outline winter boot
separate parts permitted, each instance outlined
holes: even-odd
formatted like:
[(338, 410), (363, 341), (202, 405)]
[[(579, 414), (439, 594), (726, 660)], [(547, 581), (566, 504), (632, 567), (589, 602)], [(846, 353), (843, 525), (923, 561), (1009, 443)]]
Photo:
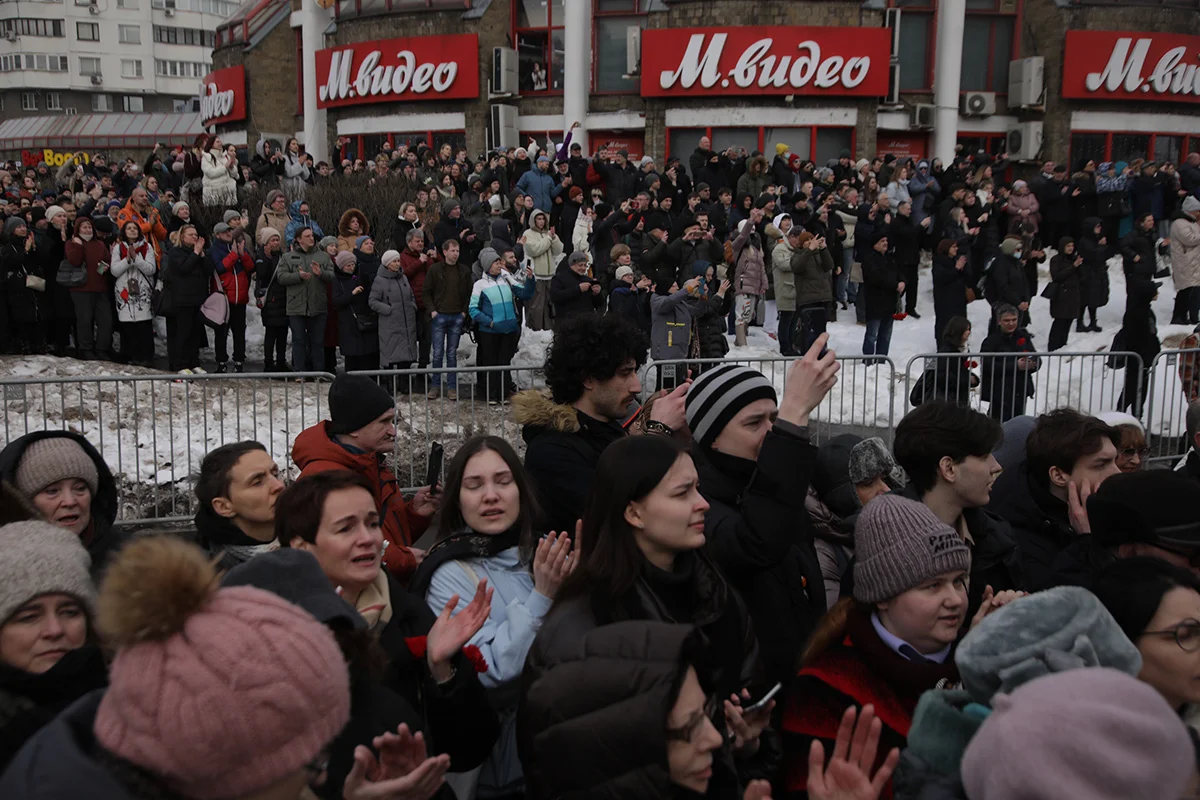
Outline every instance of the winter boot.
[(234, 368), (234, 372), (239, 373), (244, 373), (244, 363), (240, 361), (234, 361), (233, 364)]
[(735, 327), (735, 347), (743, 347), (747, 346), (747, 335), (746, 326), (742, 324), (737, 324)]
[(215, 372), (219, 374), (227, 373), (227, 363), (223, 361), (217, 363), (216, 366)]

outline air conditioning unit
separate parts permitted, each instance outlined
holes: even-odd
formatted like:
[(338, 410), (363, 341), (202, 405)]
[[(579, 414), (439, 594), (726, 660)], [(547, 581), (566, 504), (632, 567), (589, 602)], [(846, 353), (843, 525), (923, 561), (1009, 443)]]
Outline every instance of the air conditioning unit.
[(76, 116), (78, 113), (77, 108), (73, 107), (67, 107), (63, 109), (63, 111), (65, 116)]
[(933, 128), (935, 124), (935, 106), (931, 104), (914, 104), (911, 108), (911, 114), (910, 127), (914, 128), (925, 129)]
[(15, 30), (9, 30), (4, 33), (4, 40), (11, 42), (15, 42), (18, 38), (17, 34)]
[(97, 86), (102, 85), (103, 81), (102, 75), (98, 73), (96, 74), (92, 74), (90, 77), (92, 85), (96, 85)]
[(519, 92), (518, 73), (518, 55), (516, 49), (505, 47), (493, 47), (492, 74), (489, 90), (489, 96), (494, 97), (516, 96)]
[(1007, 133), (1006, 149), (1011, 160), (1020, 161), (1034, 161), (1038, 159), (1042, 148), (1043, 138), (1043, 123), (1039, 121), (1032, 122), (1020, 122)]
[(626, 28), (626, 53), (627, 57), (626, 74), (632, 76), (640, 74), (640, 39), (641, 29), (637, 26), (630, 26)]
[(996, 114), (996, 92), (966, 92), (961, 95), (960, 112), (963, 116), (990, 116)]
[(1043, 57), (1028, 57), (1010, 62), (1008, 85), (1008, 107), (1013, 108), (1022, 108), (1043, 105), (1045, 63)]
[(518, 126), (519, 111), (517, 105), (497, 104), (490, 107), (490, 123), (488, 133), (488, 149), (494, 149), (500, 147), (513, 148), (520, 145)]

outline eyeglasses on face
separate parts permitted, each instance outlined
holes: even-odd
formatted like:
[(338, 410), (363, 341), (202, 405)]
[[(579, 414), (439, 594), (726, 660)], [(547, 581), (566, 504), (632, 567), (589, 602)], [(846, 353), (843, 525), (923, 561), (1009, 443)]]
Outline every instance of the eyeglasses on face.
[(1123, 449), (1118, 452), (1118, 459), (1125, 460), (1133, 459), (1135, 456), (1145, 460), (1149, 457), (1151, 451), (1149, 447), (1144, 446), (1140, 448), (1128, 447)]
[(678, 728), (666, 728), (666, 740), (675, 741), (692, 742), (701, 729), (704, 720), (706, 717), (721, 734), (726, 737), (729, 735), (724, 728), (724, 706), (720, 696), (714, 695), (707, 698), (702, 713), (694, 713), (686, 724)]
[(1142, 636), (1158, 636), (1174, 638), (1177, 645), (1185, 652), (1195, 652), (1200, 650), (1200, 621), (1188, 619), (1168, 629), (1157, 631), (1145, 631)]

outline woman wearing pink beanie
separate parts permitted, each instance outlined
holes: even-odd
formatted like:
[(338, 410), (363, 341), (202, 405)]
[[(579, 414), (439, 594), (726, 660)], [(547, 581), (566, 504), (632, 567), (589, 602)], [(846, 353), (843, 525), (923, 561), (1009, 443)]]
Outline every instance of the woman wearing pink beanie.
[(305, 611), (270, 592), (248, 587), (219, 588), (215, 569), (199, 548), (170, 537), (151, 537), (126, 546), (111, 565), (98, 600), (98, 627), (115, 651), (108, 689), (88, 694), (30, 740), (0, 781), (0, 798), (44, 798), (86, 797), (101, 800), (134, 800), (147, 797), (198, 800), (293, 800), (310, 797), (309, 782), (319, 783), (328, 744), (348, 722), (350, 702), (347, 667), (332, 633)]

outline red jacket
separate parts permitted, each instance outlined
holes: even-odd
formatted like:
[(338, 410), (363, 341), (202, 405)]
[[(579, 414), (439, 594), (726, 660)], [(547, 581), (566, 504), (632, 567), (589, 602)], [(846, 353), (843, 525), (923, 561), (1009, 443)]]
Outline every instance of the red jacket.
[(294, 443), (292, 453), (293, 460), (301, 470), (301, 477), (325, 471), (345, 469), (364, 476), (371, 484), (380, 513), (384, 537), (391, 545), (385, 549), (383, 562), (393, 576), (405, 583), (417, 567), (416, 560), (409, 548), (428, 528), (431, 519), (417, 514), (403, 497), (396, 477), (384, 467), (382, 455), (374, 453), (352, 453), (335, 441), (328, 432), (328, 422), (321, 422), (299, 433)]
[(75, 219), (74, 236), (65, 243), (64, 256), (67, 261), (76, 266), (82, 265), (86, 266), (87, 280), (85, 284), (69, 291), (94, 293), (110, 291), (110, 284), (107, 275), (98, 273), (99, 262), (108, 261), (111, 249), (96, 235), (89, 241), (83, 241), (81, 245), (75, 242), (81, 222), (87, 220), (86, 216)]
[(415, 253), (406, 247), (401, 253), (400, 259), (402, 270), (408, 279), (419, 311), (424, 309), (423, 294), (423, 284), (429, 269), (433, 263), (432, 258), (423, 263), (420, 259), (421, 253)]
[[(216, 280), (218, 276), (231, 304), (244, 305), (248, 303), (250, 291), (250, 277), (255, 271), (254, 260), (246, 250), (239, 254), (236, 250), (218, 241), (210, 252), (215, 266), (216, 275), (213, 280), (212, 290), (217, 291)], [(220, 252), (227, 247), (227, 253)]]
[[(881, 765), (893, 747), (904, 748), (917, 702), (924, 691), (936, 688), (940, 681), (957, 682), (958, 674), (952, 653), (945, 663), (916, 664), (899, 655), (880, 639), (871, 622), (869, 612), (852, 609), (849, 614), (845, 639), (818, 656), (800, 671), (785, 700), (781, 730), (784, 749), (782, 776), (786, 799), (807, 792), (808, 753), (813, 739), (821, 739), (827, 757), (832, 751), (842, 716), (848, 707), (873, 704), (883, 727), (875, 767)], [(881, 796), (890, 800), (893, 788), (889, 782)]]

